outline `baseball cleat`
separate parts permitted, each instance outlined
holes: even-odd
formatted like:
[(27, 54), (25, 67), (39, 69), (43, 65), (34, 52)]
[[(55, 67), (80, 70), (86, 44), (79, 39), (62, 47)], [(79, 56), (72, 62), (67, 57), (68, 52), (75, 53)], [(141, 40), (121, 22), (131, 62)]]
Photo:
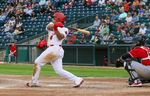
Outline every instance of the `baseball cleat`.
[(41, 87), (39, 85), (35, 84), (26, 83), (26, 86), (29, 87)]
[(80, 79), (75, 81), (75, 85), (72, 87), (76, 88), (80, 87), (83, 83), (84, 81), (81, 77)]
[(128, 86), (132, 87), (142, 87), (142, 83), (134, 83)]

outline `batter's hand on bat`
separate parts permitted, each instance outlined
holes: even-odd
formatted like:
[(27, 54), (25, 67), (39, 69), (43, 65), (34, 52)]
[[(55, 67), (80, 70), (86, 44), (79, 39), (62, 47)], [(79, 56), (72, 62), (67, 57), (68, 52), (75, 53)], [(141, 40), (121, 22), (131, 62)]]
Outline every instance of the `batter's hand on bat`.
[(58, 29), (56, 28), (60, 27), (63, 27), (64, 25), (60, 22), (56, 22), (54, 25), (54, 30), (57, 31)]

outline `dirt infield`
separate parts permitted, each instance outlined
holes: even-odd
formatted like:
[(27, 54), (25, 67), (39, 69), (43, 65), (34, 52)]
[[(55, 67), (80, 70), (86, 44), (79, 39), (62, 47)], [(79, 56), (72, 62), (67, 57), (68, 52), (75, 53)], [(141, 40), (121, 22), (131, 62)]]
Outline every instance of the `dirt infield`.
[(26, 83), (30, 80), (31, 76), (17, 76), (9, 75), (11, 76), (5, 75), (7, 76), (1, 75), (0, 76), (0, 96), (150, 96), (150, 84), (144, 84), (144, 86), (143, 87), (133, 88), (127, 86), (127, 78), (94, 78), (84, 77), (85, 81), (81, 87), (79, 88), (72, 88), (72, 82), (71, 82), (66, 79), (59, 77), (40, 77), (40, 84), (43, 86), (36, 88), (30, 88), (25, 86)]

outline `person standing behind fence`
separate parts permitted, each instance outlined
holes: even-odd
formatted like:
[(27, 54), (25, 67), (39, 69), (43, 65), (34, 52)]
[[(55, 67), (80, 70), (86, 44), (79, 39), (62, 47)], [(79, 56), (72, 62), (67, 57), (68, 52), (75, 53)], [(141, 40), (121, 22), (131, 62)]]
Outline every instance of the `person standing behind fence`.
[(9, 52), (8, 59), (8, 63), (12, 63), (13, 60), (12, 59), (13, 57), (16, 63), (16, 46), (15, 42), (12, 42), (9, 46)]

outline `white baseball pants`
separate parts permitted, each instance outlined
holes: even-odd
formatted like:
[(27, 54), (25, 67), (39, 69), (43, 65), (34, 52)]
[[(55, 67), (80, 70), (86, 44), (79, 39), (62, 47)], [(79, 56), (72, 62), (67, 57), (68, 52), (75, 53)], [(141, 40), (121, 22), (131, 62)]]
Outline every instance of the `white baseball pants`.
[(36, 70), (32, 77), (32, 83), (36, 83), (34, 84), (38, 83), (39, 74), (40, 74), (41, 67), (47, 63), (49, 63), (49, 61), (52, 65), (52, 66), (56, 73), (63, 77), (64, 77), (72, 81), (74, 81), (80, 78), (67, 71), (63, 69), (62, 62), (63, 57), (64, 55), (64, 51), (62, 47), (61, 46), (57, 46), (53, 45), (55, 46), (51, 46), (44, 51), (35, 61), (36, 66)]

